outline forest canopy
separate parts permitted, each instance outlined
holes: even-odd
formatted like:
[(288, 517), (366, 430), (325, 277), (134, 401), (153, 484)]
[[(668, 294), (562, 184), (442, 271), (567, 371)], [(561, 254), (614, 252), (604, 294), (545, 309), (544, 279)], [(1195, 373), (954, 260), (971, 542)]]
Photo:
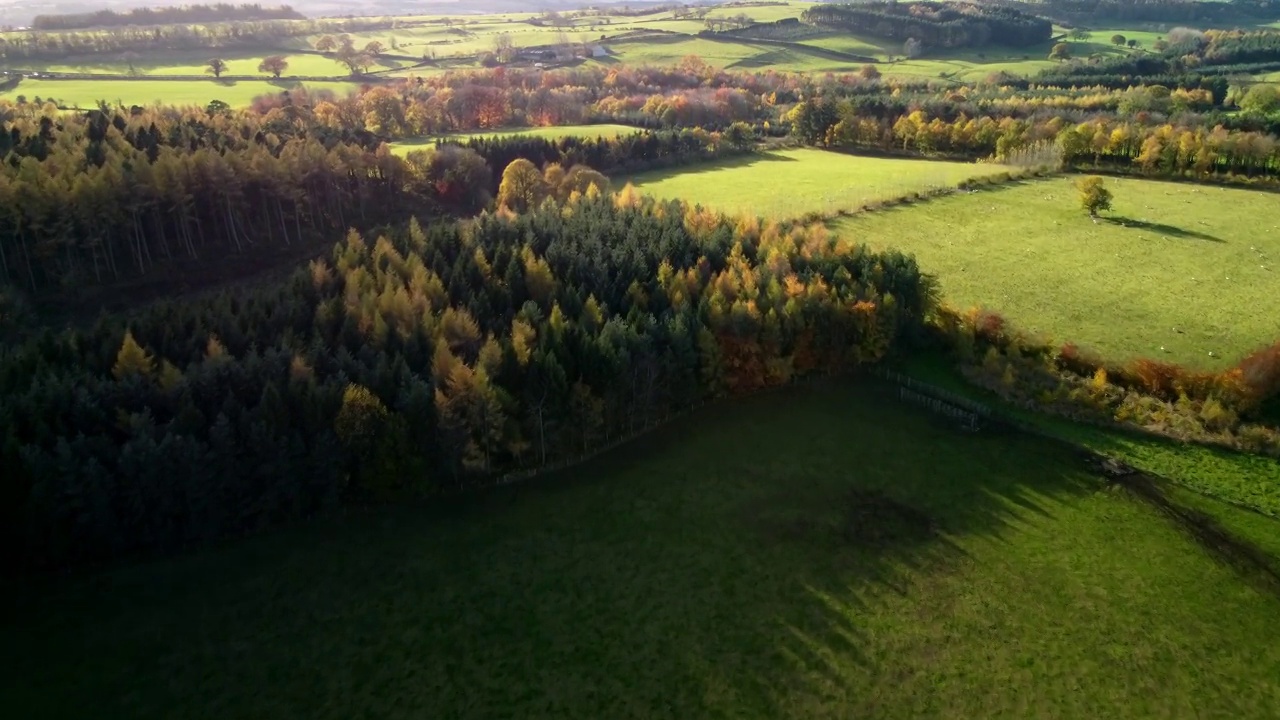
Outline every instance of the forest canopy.
[(1048, 41), (1052, 34), (1052, 24), (1048, 20), (1019, 10), (960, 2), (871, 2), (858, 4), (820, 5), (805, 9), (803, 19), (811, 24), (898, 40), (915, 39), (928, 48), (979, 47), (994, 43), (1015, 46), (1035, 45)]
[(89, 330), (46, 333), (0, 352), (0, 555), (14, 565), (39, 567), (183, 546), (314, 514), (328, 507), (373, 498), (434, 495), (507, 473), (580, 456), (704, 399), (753, 391), (812, 373), (841, 371), (882, 358), (896, 343), (917, 333), (933, 296), (932, 284), (908, 257), (835, 241), (820, 227), (785, 227), (642, 198), (630, 188), (611, 196), (590, 189), (558, 205), (550, 199), (527, 214), (490, 213), (473, 220), (402, 225), (372, 240), (354, 233), (285, 283), (163, 303), (131, 316), (106, 316)]

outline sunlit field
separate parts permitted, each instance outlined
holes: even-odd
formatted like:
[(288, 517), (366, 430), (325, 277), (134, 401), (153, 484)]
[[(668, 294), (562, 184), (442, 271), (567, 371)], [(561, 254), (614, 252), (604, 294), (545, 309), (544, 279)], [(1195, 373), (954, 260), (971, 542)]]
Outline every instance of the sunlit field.
[(431, 137), (417, 138), (396, 142), (390, 144), (392, 151), (398, 154), (406, 154), (414, 150), (432, 147), (439, 139), (447, 139), (463, 141), (476, 138), (523, 136), (555, 140), (566, 137), (599, 138), (611, 138), (642, 131), (635, 127), (616, 124), (585, 125), (506, 129), (474, 132), (470, 133), (454, 133)]
[(630, 180), (641, 192), (665, 199), (682, 199), (729, 213), (748, 213), (783, 219), (815, 213), (823, 214), (855, 209), (864, 204), (939, 187), (951, 187), (966, 179), (1004, 172), (1004, 167), (970, 163), (864, 157), (812, 149), (793, 149), (729, 159), (711, 163), (667, 169), (618, 180)]
[(335, 81), (300, 82), (287, 80), (275, 81), (216, 81), (211, 78), (205, 81), (118, 80), (24, 80), (18, 87), (0, 94), (4, 98), (15, 100), (20, 96), (29, 101), (54, 99), (60, 104), (68, 107), (93, 108), (101, 100), (111, 103), (136, 104), (205, 105), (214, 100), (220, 100), (234, 106), (246, 106), (257, 96), (304, 87), (311, 91), (328, 90), (342, 97), (361, 88), (359, 83)]
[(1063, 342), (1070, 341), (1117, 361), (1141, 356), (1201, 368), (1223, 368), (1280, 335), (1280, 317), (1271, 311), (1280, 295), (1280, 200), (1272, 193), (1140, 180), (1107, 180), (1115, 196), (1115, 209), (1095, 223), (1079, 207), (1073, 178), (1062, 178), (943, 198), (913, 206), (897, 207), (837, 221), (832, 228), (850, 238), (880, 248), (893, 247), (915, 254), (923, 267), (938, 275), (945, 298), (956, 306), (980, 305), (1001, 312), (1018, 327)]

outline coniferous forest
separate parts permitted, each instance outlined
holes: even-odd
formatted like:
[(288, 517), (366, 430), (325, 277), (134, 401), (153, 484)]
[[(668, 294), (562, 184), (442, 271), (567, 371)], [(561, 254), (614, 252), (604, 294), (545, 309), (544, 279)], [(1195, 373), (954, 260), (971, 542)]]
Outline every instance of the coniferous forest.
[(531, 213), (398, 227), (367, 238), (353, 231), (330, 255), (272, 287), (161, 304), (129, 317), (110, 317), (83, 331), (41, 335), (6, 353), (0, 366), (0, 461), (4, 466), (5, 555), (14, 564), (39, 567), (189, 545), (302, 517), (349, 502), (433, 494), (578, 456), (709, 398), (777, 385), (806, 374), (843, 371), (880, 358), (919, 329), (932, 289), (910, 258), (839, 245), (820, 228), (765, 226), (623, 193), (613, 197), (592, 190), (559, 206), (550, 200)]

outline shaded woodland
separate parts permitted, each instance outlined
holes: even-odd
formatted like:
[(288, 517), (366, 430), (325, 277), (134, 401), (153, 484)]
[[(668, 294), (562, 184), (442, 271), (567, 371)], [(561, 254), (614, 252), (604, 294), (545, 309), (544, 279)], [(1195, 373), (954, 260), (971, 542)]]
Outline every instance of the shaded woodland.
[(932, 285), (908, 257), (839, 244), (821, 228), (786, 228), (653, 202), (626, 190), (615, 197), (592, 192), (522, 214), (483, 215), (477, 220), (404, 225), (374, 239), (352, 232), (324, 259), (273, 286), (163, 303), (127, 317), (108, 316), (86, 331), (47, 332), (0, 352), (0, 524), (4, 557), (11, 567), (44, 567), (190, 545), (314, 514), (347, 503), (439, 493), (491, 479), (497, 474), (577, 457), (704, 399), (756, 390), (816, 372), (840, 372), (881, 358), (903, 339), (916, 335), (933, 297)]

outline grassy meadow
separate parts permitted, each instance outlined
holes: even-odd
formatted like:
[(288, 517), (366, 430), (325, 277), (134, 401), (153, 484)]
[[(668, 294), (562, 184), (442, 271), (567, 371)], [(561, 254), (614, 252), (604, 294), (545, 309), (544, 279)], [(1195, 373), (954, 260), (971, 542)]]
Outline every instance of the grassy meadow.
[[(573, 471), (436, 507), (371, 512), (253, 538), (175, 559), (82, 575), (4, 594), (5, 617), (25, 619), (0, 626), (5, 652), (0, 690), (15, 717), (306, 717), (593, 718), (1104, 717), (1122, 707), (1126, 717), (1266, 717), (1280, 702), (1280, 599), (1247, 583), (1154, 510), (1087, 473), (1069, 450), (1027, 436), (963, 432), (873, 386), (834, 385), (789, 390), (713, 406)], [(1274, 522), (1255, 516), (1250, 532), (1274, 531)]]
[(1280, 293), (1280, 204), (1273, 193), (1129, 179), (1107, 181), (1115, 196), (1115, 209), (1095, 224), (1079, 207), (1073, 178), (1060, 178), (947, 197), (914, 206), (893, 208), (836, 221), (832, 228), (848, 238), (880, 248), (893, 247), (915, 254), (923, 267), (939, 276), (945, 299), (960, 307), (979, 305), (998, 311), (1020, 328), (1061, 342), (1070, 341), (1116, 361), (1143, 356), (1203, 369), (1222, 369), (1280, 335), (1280, 322), (1271, 309)]
[(258, 81), (210, 80), (204, 81), (118, 80), (41, 80), (26, 79), (14, 89), (0, 93), (0, 98), (13, 100), (22, 95), (29, 101), (55, 99), (62, 107), (95, 108), (99, 100), (115, 103), (134, 104), (206, 105), (216, 99), (237, 107), (249, 105), (255, 97), (303, 87), (311, 91), (328, 90), (341, 97), (359, 90), (361, 84), (354, 82), (328, 81), (302, 82), (287, 80), (272, 81), (266, 80)]
[(624, 125), (604, 123), (600, 124), (504, 129), (466, 133), (455, 133), (432, 137), (415, 138), (391, 143), (390, 148), (396, 154), (406, 154), (414, 150), (433, 147), (438, 140), (447, 139), (463, 141), (476, 138), (523, 136), (555, 140), (568, 137), (594, 138), (598, 137), (609, 138), (640, 132), (638, 128)]
[[(88, 55), (70, 56), (59, 60), (29, 63), (30, 69), (50, 72), (104, 74), (129, 74), (131, 64), (134, 73), (145, 76), (156, 75), (206, 75), (207, 60), (216, 55), (227, 63), (226, 75), (239, 76), (247, 75), (269, 77), (268, 73), (259, 72), (258, 66), (267, 53), (218, 53), (205, 50), (193, 51), (155, 53), (127, 60), (117, 55)], [(289, 64), (286, 75), (326, 77), (344, 74), (348, 71), (333, 60), (320, 54), (304, 53), (291, 54), (281, 50)]]
[(618, 184), (628, 180), (645, 193), (664, 199), (682, 199), (729, 213), (747, 213), (776, 218), (793, 218), (810, 213), (828, 213), (856, 208), (865, 203), (935, 187), (953, 186), (966, 179), (997, 173), (1005, 170), (1001, 166), (911, 159), (892, 159), (856, 156), (813, 149), (791, 149), (723, 160), (694, 166), (655, 171), (628, 178), (618, 178)]

